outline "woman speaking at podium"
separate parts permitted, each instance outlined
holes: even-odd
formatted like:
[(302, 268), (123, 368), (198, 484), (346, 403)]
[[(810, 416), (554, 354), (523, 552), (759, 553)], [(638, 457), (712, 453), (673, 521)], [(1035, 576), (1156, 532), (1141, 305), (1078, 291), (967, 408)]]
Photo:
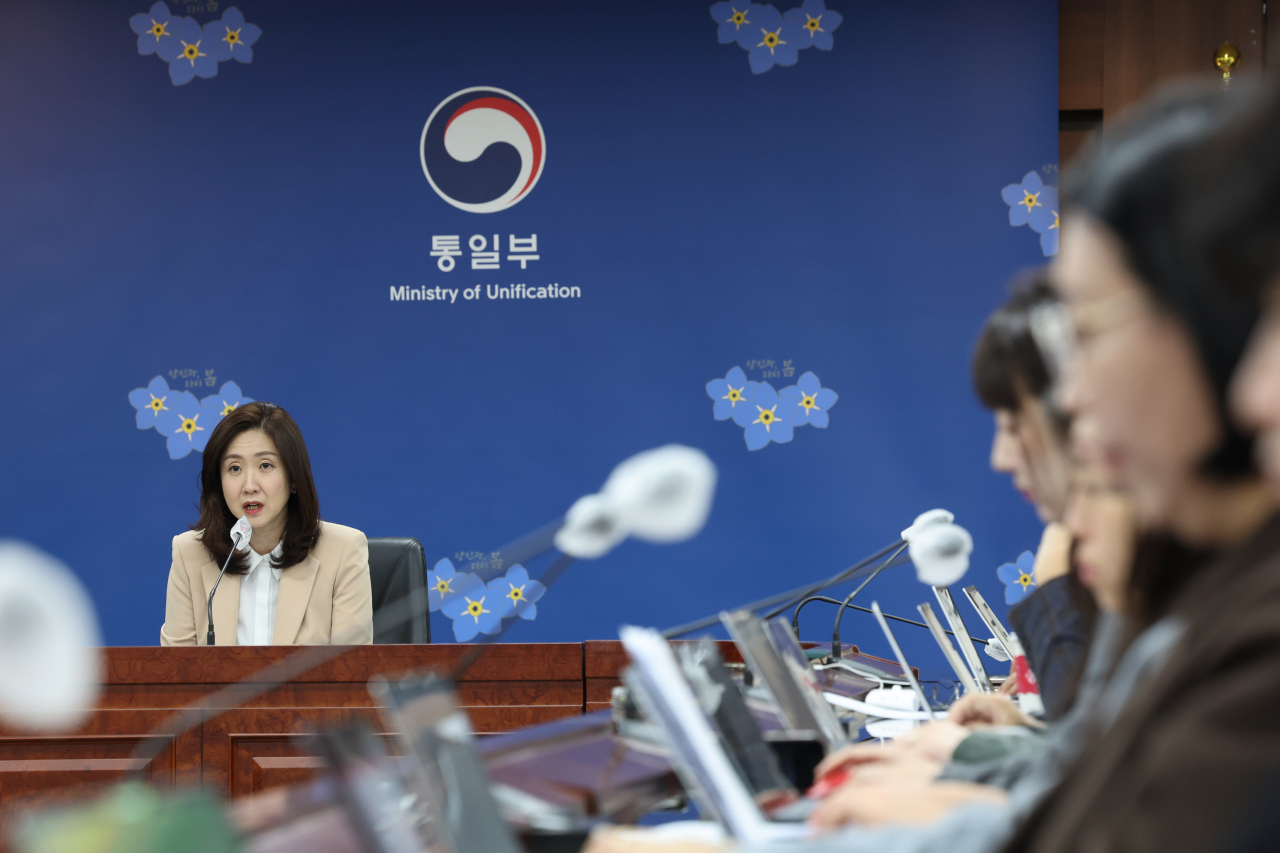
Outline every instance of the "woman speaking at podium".
[[(214, 642), (223, 645), (275, 645), (365, 644), (373, 642), (372, 600), (366, 535), (355, 529), (322, 521), (305, 442), (296, 423), (284, 409), (269, 403), (252, 401), (229, 413), (214, 429), (202, 457), (200, 517), (190, 531), (174, 537), (165, 618), (161, 631), (162, 646), (203, 644), (209, 633), (209, 599), (224, 563), (228, 568), (212, 599)], [(248, 548), (233, 554), (230, 530), (239, 518), (246, 518), (253, 529)]]

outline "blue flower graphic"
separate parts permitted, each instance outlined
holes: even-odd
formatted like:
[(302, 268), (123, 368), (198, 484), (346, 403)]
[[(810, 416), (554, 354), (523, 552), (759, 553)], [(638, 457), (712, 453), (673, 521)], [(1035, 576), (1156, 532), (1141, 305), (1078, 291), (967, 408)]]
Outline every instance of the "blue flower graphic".
[(716, 420), (725, 420), (730, 418), (737, 407), (749, 405), (759, 383), (747, 380), (745, 374), (740, 367), (735, 366), (727, 374), (725, 378), (712, 380), (706, 384), (706, 392), (714, 401), (713, 413)]
[(489, 582), (487, 587), (500, 619), (516, 615), (525, 620), (534, 620), (537, 616), (536, 602), (542, 597), (546, 590), (545, 586), (539, 582), (530, 579), (526, 570), (521, 565), (517, 564), (512, 566), (506, 575)]
[(479, 578), (472, 574), (458, 573), (455, 577), (454, 590), (456, 594), (445, 598), (441, 608), (442, 612), (452, 620), (455, 637), (458, 642), (467, 642), (481, 632), (488, 634), (496, 633), (501, 627), (502, 618), (500, 614), (501, 605), (494, 600), (494, 596)]
[(243, 63), (251, 63), (253, 56), (252, 46), (261, 35), (261, 29), (255, 25), (246, 23), (243, 15), (235, 6), (225, 9), (221, 20), (208, 23), (204, 27), (205, 48), (220, 62), (235, 59)]
[(162, 43), (168, 44), (176, 40), (172, 24), (174, 20), (164, 2), (156, 2), (147, 13), (143, 13), (132, 16), (129, 21), (132, 29), (138, 36), (138, 52), (143, 55), (149, 55), (157, 52)]
[(216, 48), (206, 37), (204, 31), (196, 21), (189, 17), (171, 19), (170, 29), (176, 37), (172, 41), (160, 43), (156, 52), (170, 64), (170, 76), (174, 85), (184, 85), (196, 76), (211, 78), (217, 74)]
[(1045, 256), (1055, 255), (1058, 250), (1059, 211), (1057, 187), (1045, 185), (1037, 172), (1028, 172), (1020, 183), (1007, 185), (1001, 192), (1002, 199), (1009, 205), (1009, 221), (1011, 226), (1029, 225), (1033, 231), (1041, 235), (1041, 247)]
[(176, 398), (177, 392), (171, 391), (162, 376), (155, 376), (146, 388), (137, 388), (130, 392), (128, 396), (129, 401), (136, 409), (136, 424), (138, 429), (145, 430), (155, 427), (157, 417), (168, 408), (168, 401), (172, 398)]
[(1059, 249), (1059, 220), (1057, 206), (1056, 189), (1053, 198), (1053, 221), (1041, 232), (1040, 242), (1044, 256), (1049, 257), (1056, 255)]
[(441, 609), (443, 604), (457, 594), (460, 589), (465, 588), (472, 589), (482, 582), (474, 574), (457, 572), (451, 561), (446, 558), (438, 561), (432, 570), (427, 571), (429, 600), (429, 611), (434, 612)]
[(795, 409), (790, 420), (793, 426), (811, 425), (820, 428), (826, 428), (829, 423), (828, 409), (838, 400), (838, 396), (834, 391), (822, 387), (820, 380), (810, 371), (802, 375), (796, 385), (785, 387), (777, 395), (784, 400), (795, 402)]
[[(155, 421), (155, 429), (166, 437), (170, 458), (175, 460), (185, 457), (193, 450), (203, 452), (213, 427), (196, 398), (189, 392), (184, 391), (170, 397), (164, 410), (158, 412)], [(200, 423), (203, 417), (206, 423)]]
[(245, 397), (236, 382), (225, 382), (217, 394), (207, 396), (201, 400), (201, 406), (206, 411), (216, 413), (217, 422), (244, 403), (254, 402), (253, 399)]
[(1005, 600), (1007, 605), (1014, 605), (1020, 602), (1036, 588), (1034, 572), (1035, 556), (1028, 551), (1023, 553), (1017, 558), (1016, 563), (1007, 563), (998, 567), (997, 574), (1000, 580), (1006, 584)]
[(744, 437), (749, 450), (758, 450), (770, 443), (786, 443), (791, 441), (794, 434), (792, 421), (797, 401), (781, 398), (768, 382), (761, 382), (756, 389), (752, 400), (747, 405), (734, 408), (733, 421), (744, 428)]
[(738, 2), (718, 2), (710, 8), (711, 16), (719, 24), (718, 33), (718, 42), (725, 44), (737, 41), (744, 30), (754, 34), (753, 28), (763, 9), (761, 5), (741, 0)]
[(745, 26), (738, 32), (737, 40), (740, 45), (748, 50), (750, 66), (754, 74), (764, 73), (775, 65), (790, 66), (796, 63), (802, 40), (809, 38), (802, 25), (794, 21), (788, 21), (771, 5), (761, 6), (751, 27)]
[(833, 46), (833, 38), (831, 34), (842, 22), (842, 17), (839, 13), (826, 9), (824, 0), (806, 0), (801, 7), (788, 10), (783, 17), (790, 24), (800, 27), (803, 34), (799, 41), (799, 49), (804, 49), (812, 46), (825, 51), (831, 50)]

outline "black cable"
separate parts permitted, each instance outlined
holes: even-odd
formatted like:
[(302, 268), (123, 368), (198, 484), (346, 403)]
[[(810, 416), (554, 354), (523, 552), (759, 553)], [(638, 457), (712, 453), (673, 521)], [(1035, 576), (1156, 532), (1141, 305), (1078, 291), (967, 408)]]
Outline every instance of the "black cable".
[[(928, 629), (928, 625), (923, 623), (886, 613), (884, 615), (886, 619), (900, 622)], [(825, 596), (813, 596), (810, 600), (839, 605), (844, 603), (840, 600)], [(872, 609), (854, 605), (849, 605), (850, 608), (865, 613), (873, 613)], [(972, 641), (985, 645), (989, 645), (989, 641), (970, 636)], [(943, 629), (945, 633), (951, 636), (956, 636), (951, 630)]]
[[(832, 577), (783, 592), (735, 609), (753, 611), (785, 601), (786, 603), (765, 616), (766, 621), (789, 608), (798, 601), (811, 595), (821, 589), (835, 585), (849, 579), (868, 565), (903, 544), (904, 540), (900, 539), (858, 562)], [(666, 639), (672, 639), (688, 633), (712, 626), (720, 622), (720, 615), (716, 614), (665, 630), (662, 635)]]
[(820, 595), (811, 595), (799, 603), (793, 613), (792, 622), (793, 633), (799, 638), (799, 616), (802, 609), (805, 605), (814, 601), (831, 600), (824, 596)]
[(841, 658), (841, 647), (839, 635), (839, 630), (843, 613), (854, 597), (874, 579), (878, 574), (892, 563), (908, 546), (905, 542), (896, 552), (873, 572), (845, 598), (839, 609), (834, 623), (831, 650), (831, 656), (835, 659)]
[(865, 567), (873, 561), (894, 548), (898, 548), (897, 555), (880, 568), (873, 570), (873, 574), (877, 573), (884, 568), (893, 568), (906, 563), (910, 559), (902, 560), (897, 557), (906, 546), (905, 539), (899, 541), (881, 550), (841, 573), (837, 580), (809, 590), (802, 595), (794, 597), (787, 603), (769, 612), (763, 617), (766, 621), (775, 617), (796, 603), (799, 599), (815, 592), (819, 589), (835, 585), (844, 581), (851, 580), (861, 577), (860, 571), (865, 571)]

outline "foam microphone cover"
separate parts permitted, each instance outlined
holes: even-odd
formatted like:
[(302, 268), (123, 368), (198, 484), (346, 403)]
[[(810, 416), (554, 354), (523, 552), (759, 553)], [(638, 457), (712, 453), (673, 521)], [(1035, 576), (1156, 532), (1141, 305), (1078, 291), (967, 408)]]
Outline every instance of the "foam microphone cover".
[(246, 517), (240, 517), (231, 528), (230, 534), (235, 550), (243, 551), (248, 549), (252, 534), (252, 526)]
[(33, 731), (52, 732), (72, 730), (95, 708), (102, 670), (98, 624), (90, 598), (73, 572), (45, 553), (22, 542), (0, 540), (0, 710), (5, 711), (5, 723)]
[(683, 445), (671, 444), (634, 455), (616, 466), (601, 491), (622, 512), (631, 536), (646, 541), (665, 544), (685, 541), (699, 533), (707, 521), (715, 491), (717, 472), (715, 465), (703, 451)]

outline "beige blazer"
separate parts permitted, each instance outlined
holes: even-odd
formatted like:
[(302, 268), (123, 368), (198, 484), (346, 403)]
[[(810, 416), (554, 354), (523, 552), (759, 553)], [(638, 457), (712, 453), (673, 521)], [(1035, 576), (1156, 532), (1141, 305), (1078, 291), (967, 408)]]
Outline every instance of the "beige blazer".
[[(370, 644), (373, 640), (371, 583), (366, 535), (356, 529), (321, 521), (322, 530), (318, 542), (303, 562), (282, 570), (273, 640), (276, 645)], [(162, 646), (205, 645), (207, 634), (207, 599), (222, 567), (214, 563), (201, 543), (199, 532), (190, 531), (174, 537), (165, 618), (160, 634)], [(212, 606), (217, 645), (236, 645), (241, 576), (227, 573), (218, 587)]]

